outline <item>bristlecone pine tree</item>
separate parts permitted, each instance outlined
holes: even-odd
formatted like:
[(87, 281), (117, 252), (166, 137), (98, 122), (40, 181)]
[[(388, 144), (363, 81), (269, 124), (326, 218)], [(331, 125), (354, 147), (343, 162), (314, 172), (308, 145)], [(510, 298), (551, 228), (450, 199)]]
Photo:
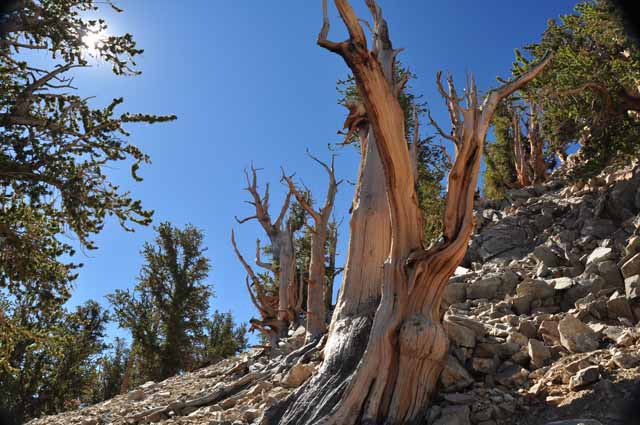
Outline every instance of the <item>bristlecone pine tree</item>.
[[(490, 92), (481, 105), (473, 81), (465, 94), (466, 106), (461, 105), (450, 77), (448, 93), (437, 78), (438, 88), (446, 100), (452, 121), (452, 132), (441, 134), (454, 143), (456, 158), (449, 176), (442, 241), (427, 251), (423, 249), (421, 215), (417, 200), (414, 167), (406, 137), (404, 115), (397, 96), (405, 83), (395, 80), (394, 63), (398, 50), (394, 50), (382, 12), (374, 0), (365, 0), (373, 18), (373, 50), (369, 50), (360, 22), (347, 0), (335, 0), (338, 11), (349, 32), (349, 38), (342, 42), (328, 41), (329, 24), (326, 0), (323, 0), (324, 21), (317, 44), (343, 57), (355, 77), (362, 104), (351, 109), (365, 111), (351, 122), (350, 130), (372, 135), (364, 146), (375, 144), (381, 161), (383, 184), (372, 190), (385, 189), (388, 203), (375, 210), (375, 215), (388, 216), (389, 226), (367, 229), (356, 226), (373, 224), (353, 215), (349, 255), (343, 286), (324, 351), (324, 361), (317, 375), (292, 396), (265, 412), (265, 422), (287, 424), (404, 424), (421, 423), (447, 354), (448, 340), (440, 321), (439, 308), (443, 290), (450, 276), (463, 258), (473, 227), (473, 204), (483, 145), (492, 116), (499, 102), (539, 74), (548, 62), (549, 57), (516, 80)], [(386, 259), (377, 261), (370, 250), (363, 256), (354, 250), (354, 245), (361, 243), (363, 235), (367, 235), (366, 248), (386, 246)], [(362, 166), (356, 201), (362, 201), (362, 186), (365, 182)], [(387, 246), (385, 237), (388, 233), (391, 240)]]
[(325, 203), (321, 209), (315, 210), (305, 197), (296, 187), (291, 176), (283, 175), (283, 179), (287, 182), (290, 192), (294, 194), (298, 202), (313, 220), (314, 224), (310, 226), (311, 236), (311, 252), (309, 264), (309, 271), (307, 297), (307, 332), (312, 339), (320, 338), (326, 331), (326, 303), (327, 295), (325, 255), (327, 239), (329, 235), (329, 223), (338, 187), (341, 181), (336, 182), (333, 157), (330, 166), (316, 158), (310, 155), (312, 159), (319, 163), (325, 170), (329, 177), (329, 183)]
[(285, 217), (289, 208), (292, 193), (288, 192), (279, 214), (274, 223), (271, 218), (269, 212), (269, 185), (267, 184), (263, 195), (259, 194), (257, 182), (257, 170), (252, 166), (250, 177), (246, 172), (247, 190), (251, 195), (253, 201), (247, 201), (255, 207), (255, 215), (242, 219), (235, 219), (241, 224), (254, 219), (258, 220), (270, 240), (272, 256), (271, 262), (262, 262), (260, 255), (260, 240), (257, 241), (256, 258), (256, 264), (272, 273), (277, 287), (277, 295), (265, 288), (263, 281), (253, 270), (243, 257), (236, 245), (234, 232), (232, 232), (231, 241), (237, 256), (248, 274), (247, 287), (253, 303), (260, 313), (262, 320), (254, 319), (249, 320), (253, 329), (257, 329), (265, 335), (273, 346), (286, 332), (290, 324), (297, 322), (301, 308), (302, 297), (301, 290), (295, 275), (295, 255), (293, 235), (295, 231), (291, 220), (285, 222)]

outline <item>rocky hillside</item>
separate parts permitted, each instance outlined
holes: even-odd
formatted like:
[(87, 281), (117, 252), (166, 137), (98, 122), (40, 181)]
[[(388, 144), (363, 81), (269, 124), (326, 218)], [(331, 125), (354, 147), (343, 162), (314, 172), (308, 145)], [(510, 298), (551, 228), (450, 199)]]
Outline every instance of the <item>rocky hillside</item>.
[[(500, 203), (480, 201), (477, 213), (477, 229), (464, 264), (450, 281), (445, 297), (444, 322), (451, 341), (448, 363), (441, 377), (441, 390), (429, 412), (427, 425), (489, 425), (506, 424), (539, 425), (551, 424), (622, 425), (622, 408), (640, 377), (640, 276), (640, 167), (631, 165), (623, 169), (609, 170), (583, 184), (569, 184), (559, 171), (543, 186), (509, 192), (507, 200)], [(255, 350), (211, 367), (156, 383), (150, 382), (111, 400), (60, 415), (33, 420), (30, 425), (197, 424), (201, 425), (258, 423), (265, 408), (285, 398), (315, 372), (322, 358), (323, 343), (304, 345), (304, 330), (300, 328), (275, 351)]]

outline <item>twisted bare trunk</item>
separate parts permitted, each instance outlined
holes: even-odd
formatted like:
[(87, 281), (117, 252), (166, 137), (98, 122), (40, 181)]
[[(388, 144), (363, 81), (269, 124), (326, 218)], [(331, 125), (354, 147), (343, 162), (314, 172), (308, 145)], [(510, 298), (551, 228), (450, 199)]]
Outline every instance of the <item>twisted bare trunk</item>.
[[(370, 52), (360, 23), (347, 0), (335, 0), (339, 13), (349, 32), (349, 40), (337, 43), (326, 40), (329, 28), (325, 0), (323, 5), (325, 20), (317, 43), (341, 56), (353, 72), (382, 163), (388, 206), (382, 210), (390, 219), (391, 241), (382, 270), (382, 295), (368, 335), (363, 330), (369, 327), (366, 319), (360, 324), (343, 312), (361, 308), (361, 289), (349, 294), (350, 288), (344, 287), (331, 327), (324, 363), (319, 372), (306, 387), (300, 390), (267, 416), (288, 424), (420, 424), (443, 366), (448, 347), (447, 337), (440, 322), (439, 308), (443, 290), (450, 276), (463, 258), (473, 227), (473, 206), (483, 144), (491, 118), (499, 101), (521, 87), (541, 71), (547, 60), (517, 80), (491, 93), (483, 105), (479, 105), (474, 82), (466, 93), (467, 108), (460, 107), (451, 78), (448, 93), (441, 89), (449, 107), (453, 130), (449, 137), (455, 142), (457, 156), (450, 174), (444, 224), (444, 241), (429, 251), (423, 250), (421, 216), (417, 201), (413, 169), (404, 127), (404, 114), (398, 100), (398, 84), (384, 72), (384, 53), (395, 54), (388, 36), (388, 27), (375, 0), (366, 1), (374, 19), (374, 50)], [(346, 271), (345, 283), (351, 273), (373, 269), (380, 271), (380, 263), (355, 263)], [(361, 359), (353, 358), (354, 346), (366, 342), (366, 348)], [(352, 228), (352, 242), (362, 230)]]
[(258, 191), (257, 178), (257, 171), (252, 165), (251, 176), (245, 171), (247, 183), (246, 190), (250, 193), (252, 200), (248, 202), (255, 207), (255, 215), (242, 219), (235, 218), (239, 224), (255, 219), (259, 222), (270, 240), (272, 253), (272, 261), (268, 263), (263, 262), (260, 257), (260, 240), (257, 241), (256, 258), (256, 264), (272, 273), (278, 289), (277, 300), (277, 307), (274, 312), (273, 298), (267, 295), (261, 280), (244, 259), (237, 248), (233, 231), (231, 240), (236, 254), (246, 271), (248, 276), (247, 288), (254, 304), (261, 315), (261, 319), (251, 318), (252, 330), (256, 329), (263, 333), (273, 345), (277, 342), (279, 338), (285, 336), (289, 325), (297, 325), (300, 309), (300, 292), (295, 276), (295, 254), (293, 240), (293, 231), (290, 223), (284, 223), (285, 216), (289, 208), (292, 193), (288, 192), (277, 219), (273, 223), (269, 213), (269, 185), (267, 184), (263, 195)]

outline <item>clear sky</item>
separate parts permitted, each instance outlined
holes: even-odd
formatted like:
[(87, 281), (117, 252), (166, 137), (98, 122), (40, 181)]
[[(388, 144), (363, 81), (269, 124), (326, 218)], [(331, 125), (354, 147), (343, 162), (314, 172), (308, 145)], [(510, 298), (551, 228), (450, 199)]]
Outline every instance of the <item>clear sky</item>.
[[(110, 33), (131, 32), (145, 52), (138, 62), (143, 74), (137, 77), (113, 77), (105, 65), (82, 71), (75, 82), (83, 94), (96, 95), (99, 102), (108, 103), (113, 97), (124, 96), (127, 111), (178, 115), (174, 123), (131, 127), (131, 141), (150, 155), (153, 163), (139, 170), (145, 181), (134, 184), (124, 163), (112, 170), (113, 179), (141, 199), (146, 207), (156, 210), (155, 223), (167, 220), (181, 226), (189, 222), (204, 230), (212, 269), (209, 279), (216, 293), (211, 309), (231, 310), (238, 321), (247, 321), (255, 312), (245, 290), (243, 269), (235, 258), (228, 238), (235, 227), (239, 246), (248, 258), (253, 258), (256, 237), (267, 239), (256, 222), (238, 225), (233, 217), (251, 215), (251, 207), (242, 201), (247, 200), (243, 171), (252, 162), (260, 168), (259, 183), (271, 182), (274, 215), (286, 191), (279, 181), (281, 166), (305, 181), (318, 200), (324, 197), (327, 175), (304, 155), (307, 148), (320, 158), (329, 159), (327, 144), (340, 140), (336, 133), (345, 118), (345, 109), (336, 104), (335, 81), (349, 74), (341, 58), (318, 47), (315, 42), (321, 23), (321, 0), (291, 0), (269, 1), (247, 0), (189, 0), (182, 2), (163, 0), (119, 0), (115, 2), (125, 13), (109, 13)], [(471, 0), (437, 1), (380, 0), (395, 47), (406, 48), (400, 58), (419, 78), (411, 83), (415, 93), (423, 94), (440, 124), (447, 126), (447, 112), (436, 90), (433, 77), (438, 70), (452, 71), (461, 90), (466, 72), (473, 71), (481, 91), (496, 85), (496, 75), (508, 76), (515, 48), (539, 39), (548, 19), (570, 11), (577, 0), (537, 0), (533, 3), (508, 0)], [(76, 260), (83, 263), (70, 306), (92, 298), (105, 303), (104, 295), (117, 289), (134, 287), (142, 259), (139, 253), (143, 243), (154, 238), (153, 228), (138, 228), (135, 233), (127, 233), (112, 221), (96, 239), (99, 250), (78, 254)], [(343, 184), (336, 200), (336, 217), (344, 217), (340, 245), (341, 262), (346, 251), (349, 209), (354, 186)], [(354, 181), (359, 161), (354, 149), (344, 149), (336, 160), (337, 177)], [(330, 1), (331, 40), (345, 39), (343, 27)], [(360, 17), (369, 19), (362, 0), (351, 0)], [(112, 325), (109, 330), (111, 336), (126, 334)]]

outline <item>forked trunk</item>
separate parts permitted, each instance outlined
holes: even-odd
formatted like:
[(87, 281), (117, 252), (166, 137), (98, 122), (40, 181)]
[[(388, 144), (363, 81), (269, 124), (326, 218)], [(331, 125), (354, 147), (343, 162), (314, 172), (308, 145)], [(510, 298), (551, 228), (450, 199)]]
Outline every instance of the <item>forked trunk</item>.
[[(382, 271), (382, 296), (369, 332), (367, 319), (360, 322), (344, 312), (360, 308), (362, 289), (344, 286), (333, 320), (323, 363), (318, 375), (281, 405), (267, 413), (266, 422), (281, 415), (279, 422), (289, 424), (404, 424), (421, 423), (443, 365), (448, 347), (447, 337), (440, 322), (439, 308), (443, 290), (450, 276), (463, 258), (473, 227), (473, 205), (483, 143), (492, 116), (499, 101), (521, 87), (540, 72), (547, 60), (519, 79), (491, 93), (483, 105), (479, 106), (474, 83), (468, 88), (466, 109), (460, 106), (451, 79), (448, 94), (441, 90), (447, 100), (454, 130), (448, 137), (456, 143), (457, 157), (450, 174), (444, 222), (444, 241), (429, 251), (424, 251), (421, 240), (422, 226), (415, 188), (414, 174), (404, 128), (404, 114), (398, 100), (398, 86), (383, 70), (382, 49), (393, 57), (387, 26), (378, 7), (373, 0), (366, 1), (374, 19), (374, 51), (370, 52), (359, 21), (347, 0), (335, 0), (339, 13), (349, 32), (349, 39), (340, 43), (327, 41), (329, 25), (324, 1), (324, 24), (318, 40), (320, 45), (342, 56), (354, 74), (381, 160), (388, 205), (382, 212), (390, 217), (391, 240)], [(345, 271), (345, 284), (352, 274), (380, 270), (380, 263), (362, 262)], [(366, 340), (366, 348), (360, 360), (353, 355)], [(363, 230), (352, 227), (351, 244)], [(372, 241), (364, 240), (366, 248)]]
[(309, 275), (307, 297), (307, 332), (311, 339), (317, 339), (326, 332), (326, 305), (325, 295), (326, 279), (325, 254), (329, 223), (338, 187), (341, 182), (336, 181), (333, 157), (330, 166), (309, 154), (311, 158), (322, 166), (329, 176), (329, 183), (325, 202), (322, 208), (316, 210), (298, 190), (290, 177), (283, 174), (283, 179), (287, 182), (290, 192), (294, 194), (298, 202), (314, 222), (313, 226), (309, 226), (311, 233), (311, 251), (309, 267)]

